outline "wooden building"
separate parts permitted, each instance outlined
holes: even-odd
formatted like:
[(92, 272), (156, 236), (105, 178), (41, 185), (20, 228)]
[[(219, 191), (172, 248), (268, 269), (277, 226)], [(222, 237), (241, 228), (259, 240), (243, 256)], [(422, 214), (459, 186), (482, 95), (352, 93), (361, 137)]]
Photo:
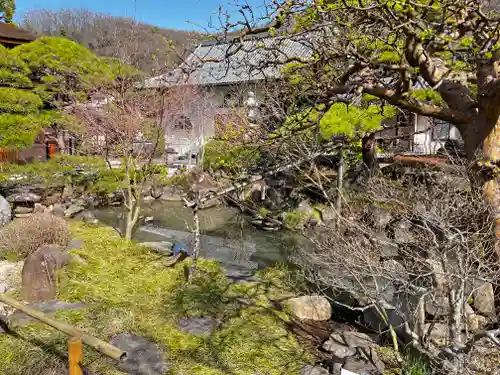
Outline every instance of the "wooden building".
[(12, 24), (4, 23), (0, 23), (0, 42), (4, 47), (8, 48), (12, 48), (16, 46), (21, 44), (28, 43), (35, 40), (37, 37), (28, 30), (20, 28)]

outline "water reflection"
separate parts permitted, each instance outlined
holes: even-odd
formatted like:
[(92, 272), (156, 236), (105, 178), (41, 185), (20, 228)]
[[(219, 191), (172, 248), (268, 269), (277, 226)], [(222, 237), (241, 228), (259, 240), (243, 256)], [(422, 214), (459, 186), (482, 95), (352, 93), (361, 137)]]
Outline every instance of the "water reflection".
[[(278, 262), (284, 262), (286, 253), (295, 245), (296, 237), (288, 232), (269, 233), (254, 228), (236, 209), (228, 207), (215, 207), (200, 211), (200, 223), (201, 231), (204, 236), (202, 242), (202, 255), (215, 259), (229, 266), (239, 262), (241, 267), (263, 268)], [(190, 233), (193, 227), (192, 211), (179, 202), (156, 201), (150, 204), (145, 204), (142, 211), (143, 218), (153, 217), (152, 223), (145, 224), (142, 219), (139, 229), (135, 232), (134, 239), (140, 242), (163, 241), (190, 242)], [(121, 207), (108, 207), (95, 211), (96, 217), (104, 223), (123, 230), (125, 223), (125, 210)]]

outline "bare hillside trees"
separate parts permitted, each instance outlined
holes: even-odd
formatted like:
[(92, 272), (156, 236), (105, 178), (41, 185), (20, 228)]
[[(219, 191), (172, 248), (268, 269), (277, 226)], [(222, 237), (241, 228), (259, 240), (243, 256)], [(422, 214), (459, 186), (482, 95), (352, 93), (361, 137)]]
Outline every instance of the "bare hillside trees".
[[(93, 12), (87, 9), (63, 9), (56, 11), (45, 9), (26, 11), (21, 25), (41, 35), (54, 36), (65, 36), (72, 40), (84, 45), (100, 56), (112, 57), (122, 59), (127, 58), (127, 62), (148, 73), (152, 71), (159, 72), (166, 68), (174, 66), (179, 61), (178, 57), (196, 41), (197, 34), (186, 31), (165, 29), (137, 22), (130, 18), (112, 16), (100, 13)], [(175, 51), (171, 50), (171, 45), (176, 47)]]

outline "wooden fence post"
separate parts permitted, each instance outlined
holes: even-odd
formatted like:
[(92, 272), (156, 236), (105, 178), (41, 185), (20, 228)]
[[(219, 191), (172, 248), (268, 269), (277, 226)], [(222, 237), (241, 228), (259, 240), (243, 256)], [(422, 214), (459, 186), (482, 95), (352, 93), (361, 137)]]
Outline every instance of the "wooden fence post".
[(68, 340), (69, 363), (69, 375), (83, 375), (82, 369), (80, 364), (83, 358), (82, 346), (82, 342), (81, 337), (73, 337)]

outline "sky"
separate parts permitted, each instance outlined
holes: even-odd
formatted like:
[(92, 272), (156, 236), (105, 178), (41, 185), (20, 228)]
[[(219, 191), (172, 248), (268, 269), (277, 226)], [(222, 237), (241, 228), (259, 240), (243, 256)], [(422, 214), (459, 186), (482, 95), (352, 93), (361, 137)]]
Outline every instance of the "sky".
[[(210, 16), (216, 13), (219, 5), (227, 6), (235, 1), (225, 0), (108, 0), (17, 0), (15, 21), (19, 22), (22, 18), (22, 14), (28, 10), (33, 9), (45, 8), (56, 10), (63, 8), (86, 8), (98, 12), (106, 13), (111, 15), (133, 17), (139, 21), (162, 27), (177, 29), (185, 29), (189, 30), (198, 29), (195, 25), (185, 22), (188, 21), (205, 26), (209, 24)], [(248, 0), (248, 3), (253, 6), (261, 6), (265, 0)]]

